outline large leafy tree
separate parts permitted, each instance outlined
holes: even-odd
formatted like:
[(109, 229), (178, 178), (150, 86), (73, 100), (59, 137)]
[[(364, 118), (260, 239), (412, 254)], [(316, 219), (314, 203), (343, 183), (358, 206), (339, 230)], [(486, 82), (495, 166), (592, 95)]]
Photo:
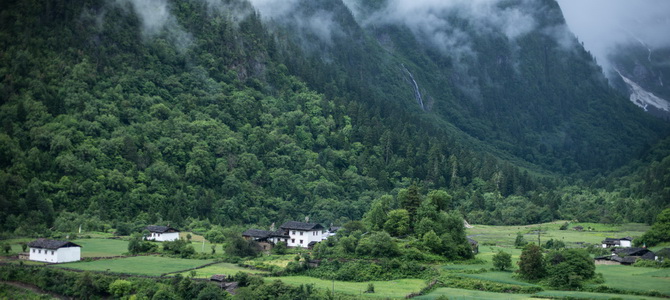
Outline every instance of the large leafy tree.
[(541, 247), (533, 243), (532, 243), (525, 246), (522, 251), (518, 264), (519, 268), (518, 272), (522, 278), (529, 280), (538, 280), (542, 278), (546, 275), (546, 270), (545, 263)]
[(595, 277), (595, 265), (594, 261), (587, 252), (581, 249), (565, 249), (560, 251), (554, 251), (548, 254), (546, 259), (547, 265), (547, 273), (550, 285), (557, 287), (570, 288), (577, 288), (581, 287), (584, 281)]
[(635, 240), (636, 245), (642, 246), (643, 245), (649, 246), (653, 246), (659, 243), (664, 242), (670, 241), (670, 208), (666, 208), (656, 218), (656, 220), (649, 231), (648, 231), (639, 238)]

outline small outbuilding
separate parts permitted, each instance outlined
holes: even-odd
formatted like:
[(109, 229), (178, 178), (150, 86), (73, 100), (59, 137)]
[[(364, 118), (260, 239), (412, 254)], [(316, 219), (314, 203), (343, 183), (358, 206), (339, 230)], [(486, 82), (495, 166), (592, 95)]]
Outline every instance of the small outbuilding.
[(39, 239), (28, 243), (29, 251), (29, 260), (52, 263), (61, 263), (77, 261), (81, 260), (81, 246), (72, 242), (47, 239)]
[(151, 233), (146, 237), (147, 240), (160, 241), (171, 241), (178, 240), (180, 231), (174, 228), (168, 226), (150, 225), (145, 228)]
[(479, 249), (478, 243), (477, 241), (473, 239), (468, 237), (468, 242), (470, 245), (474, 254), (478, 254), (478, 247)]

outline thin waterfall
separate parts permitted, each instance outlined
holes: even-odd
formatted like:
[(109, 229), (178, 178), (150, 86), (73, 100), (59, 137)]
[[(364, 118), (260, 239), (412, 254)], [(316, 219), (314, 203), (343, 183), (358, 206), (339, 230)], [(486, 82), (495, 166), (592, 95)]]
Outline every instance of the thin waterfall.
[(414, 78), (412, 73), (403, 65), (405, 64), (401, 64), (403, 68), (408, 74), (413, 84), (415, 97), (422, 110), (426, 111), (425, 110), (425, 109), (421, 93), (418, 85)]

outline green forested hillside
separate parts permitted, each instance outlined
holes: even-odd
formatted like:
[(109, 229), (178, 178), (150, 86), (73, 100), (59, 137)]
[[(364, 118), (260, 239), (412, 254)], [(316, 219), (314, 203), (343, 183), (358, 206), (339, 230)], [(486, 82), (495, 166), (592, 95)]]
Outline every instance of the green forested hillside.
[[(593, 175), (625, 164), (664, 134), (665, 126), (633, 109), (609, 90), (581, 48), (566, 52), (529, 51), (533, 55), (521, 55), (520, 73), (491, 75), (488, 81), (512, 80), (482, 87), (481, 101), (474, 105), (452, 76), (458, 73), (448, 58), (421, 44), (408, 29), (397, 26), (361, 28), (341, 1), (304, 1), (304, 12), (328, 10), (343, 25), (330, 41), (319, 40), (319, 35), (300, 34), (291, 23), (265, 21), (246, 1), (155, 1), (149, 9), (131, 1), (86, 0), (75, 4), (60, 0), (44, 1), (4, 1), (0, 6), (0, 220), (1, 230), (25, 234), (75, 230), (64, 225), (72, 218), (88, 219), (90, 226), (161, 223), (185, 226), (193, 219), (208, 220), (215, 225), (267, 224), (306, 217), (325, 224), (360, 219), (375, 199), (417, 182), (422, 189), (443, 189), (453, 195), (453, 206), (476, 222), (507, 224), (539, 222), (559, 218), (598, 220), (603, 217), (601, 201), (628, 203), (615, 210), (618, 220), (645, 220), (659, 208), (646, 206), (647, 192), (620, 192), (617, 188), (593, 190), (575, 179), (577, 170)], [(416, 104), (408, 77), (411, 71), (433, 108), (421, 110)], [(552, 42), (532, 34), (519, 43), (533, 49)], [(478, 62), (470, 70), (474, 79), (494, 71), (478, 67), (486, 62)], [(391, 52), (378, 40), (381, 35), (394, 44)], [(482, 46), (483, 51), (500, 51), (496, 45)], [(649, 188), (662, 191), (667, 184), (661, 183)], [(542, 100), (527, 111), (530, 99)], [(538, 61), (537, 55), (562, 62)], [(480, 43), (496, 42), (483, 35)], [(538, 67), (546, 77), (536, 77)]]

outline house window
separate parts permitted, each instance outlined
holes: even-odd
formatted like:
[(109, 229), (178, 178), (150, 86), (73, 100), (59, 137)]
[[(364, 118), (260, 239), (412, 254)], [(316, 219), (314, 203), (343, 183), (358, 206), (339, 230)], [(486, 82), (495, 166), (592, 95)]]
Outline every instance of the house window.
[(35, 253), (36, 251), (35, 250), (37, 249), (32, 249), (32, 252)]
[(301, 237), (303, 234), (302, 230), (300, 233)]
[(292, 234), (295, 235), (296, 234), (295, 231), (292, 231)]
[(291, 239), (291, 243), (295, 243), (295, 239)]
[(300, 244), (303, 244), (303, 240), (300, 240)]
[(51, 254), (52, 255), (54, 255), (54, 251), (52, 249)]
[(38, 254), (41, 254), (41, 249), (38, 249)]

